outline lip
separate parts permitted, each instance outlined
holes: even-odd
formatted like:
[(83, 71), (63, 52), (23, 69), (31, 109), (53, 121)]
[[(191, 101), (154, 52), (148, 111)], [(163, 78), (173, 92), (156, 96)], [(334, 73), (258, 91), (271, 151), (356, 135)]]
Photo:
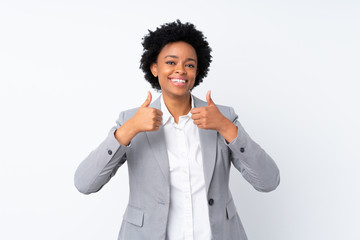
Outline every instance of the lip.
[(168, 79), (172, 82), (170, 83), (174, 84), (176, 86), (185, 86), (188, 82), (188, 80), (182, 77), (172, 77)]

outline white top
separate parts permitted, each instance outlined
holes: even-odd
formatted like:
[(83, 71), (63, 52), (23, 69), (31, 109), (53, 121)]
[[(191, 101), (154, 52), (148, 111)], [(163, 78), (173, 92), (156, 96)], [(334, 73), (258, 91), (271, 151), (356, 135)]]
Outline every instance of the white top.
[[(164, 130), (170, 169), (170, 182), (171, 186), (170, 199), (170, 204), (167, 231), (167, 240), (211, 240), (211, 231), (209, 218), (208, 205), (206, 195), (202, 156), (198, 128), (193, 122), (190, 111), (187, 115), (181, 116), (177, 125), (164, 103), (163, 96), (161, 96), (161, 109), (163, 113), (163, 124)], [(191, 95), (192, 109), (193, 107), (193, 98)]]

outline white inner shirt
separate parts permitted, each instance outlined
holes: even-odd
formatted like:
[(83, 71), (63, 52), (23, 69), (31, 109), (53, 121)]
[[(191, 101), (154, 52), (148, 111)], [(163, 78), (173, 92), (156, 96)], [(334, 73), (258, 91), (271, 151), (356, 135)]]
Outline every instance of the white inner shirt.
[[(203, 163), (198, 128), (193, 122), (190, 111), (187, 115), (180, 116), (177, 124), (164, 103), (163, 96), (161, 96), (161, 109), (163, 113), (163, 126), (164, 130), (170, 169), (170, 182), (171, 186), (170, 199), (170, 204), (167, 231), (167, 240), (211, 240), (211, 232), (208, 209), (203, 168)], [(191, 95), (191, 103), (193, 109), (193, 98)]]

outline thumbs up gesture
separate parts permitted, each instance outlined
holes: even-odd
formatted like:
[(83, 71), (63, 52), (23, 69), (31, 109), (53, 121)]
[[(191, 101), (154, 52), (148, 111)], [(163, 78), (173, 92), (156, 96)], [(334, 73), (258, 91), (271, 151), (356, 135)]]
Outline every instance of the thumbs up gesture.
[(134, 136), (141, 132), (148, 131), (158, 131), (162, 123), (162, 113), (159, 109), (151, 108), (149, 106), (152, 100), (152, 96), (150, 92), (148, 92), (148, 96), (144, 103), (140, 106), (135, 115), (123, 124), (120, 128), (116, 130), (115, 135), (116, 139), (123, 145), (128, 145)]
[(149, 131), (157, 131), (161, 125), (162, 123), (162, 113), (159, 109), (151, 108), (149, 106), (151, 102), (152, 98), (152, 96), (150, 92), (148, 92), (148, 96), (144, 103), (142, 104), (131, 120), (132, 120), (133, 127), (137, 130), (137, 134), (138, 132)]
[(210, 129), (218, 131), (220, 130), (221, 125), (225, 118), (219, 110), (216, 105), (211, 98), (211, 91), (207, 91), (206, 98), (208, 105), (207, 107), (202, 107), (194, 108), (190, 111), (192, 115), (191, 117), (194, 121), (193, 120), (194, 124), (203, 129)]
[(192, 114), (191, 118), (192, 118), (195, 125), (202, 129), (209, 129), (218, 131), (228, 142), (230, 142), (237, 137), (237, 127), (228, 119), (222, 114), (213, 101), (211, 97), (211, 91), (207, 91), (206, 98), (208, 106), (206, 107), (202, 107), (194, 108), (190, 111)]

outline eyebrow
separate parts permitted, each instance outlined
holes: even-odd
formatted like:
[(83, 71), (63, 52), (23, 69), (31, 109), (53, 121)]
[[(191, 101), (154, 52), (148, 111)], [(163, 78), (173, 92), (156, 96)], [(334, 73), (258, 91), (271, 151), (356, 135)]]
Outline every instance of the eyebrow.
[[(178, 59), (179, 57), (175, 55), (168, 55), (163, 58), (165, 58), (169, 57)], [(195, 59), (191, 58), (189, 58), (185, 59), (188, 61), (192, 61), (197, 62)]]

